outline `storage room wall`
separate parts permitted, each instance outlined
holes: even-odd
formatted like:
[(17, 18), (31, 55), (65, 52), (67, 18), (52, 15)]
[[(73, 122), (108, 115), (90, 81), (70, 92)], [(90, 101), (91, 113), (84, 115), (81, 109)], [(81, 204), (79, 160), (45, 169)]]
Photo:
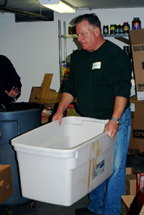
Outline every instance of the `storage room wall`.
[[(131, 24), (133, 17), (140, 17), (142, 24), (142, 29), (144, 26), (144, 8), (132, 8), (127, 9), (110, 9), (86, 10), (77, 10), (75, 14), (64, 14), (54, 13), (54, 21), (46, 22), (41, 21), (39, 22), (25, 22), (15, 23), (15, 18), (14, 14), (6, 13), (0, 13), (0, 53), (6, 56), (10, 59), (21, 78), (22, 84), (22, 91), (21, 96), (18, 100), (20, 103), (21, 101), (28, 102), (32, 86), (40, 86), (42, 82), (45, 73), (54, 73), (52, 81), (51, 88), (58, 91), (60, 86), (59, 61), (59, 50), (58, 27), (58, 20), (61, 20), (62, 26), (62, 35), (63, 33), (63, 21), (66, 21), (66, 33), (68, 33), (68, 27), (71, 20), (75, 17), (81, 14), (88, 13), (96, 13), (99, 17), (101, 21), (102, 25), (119, 24), (123, 24), (123, 22), (128, 22)], [(77, 49), (76, 45), (73, 41), (73, 39), (67, 39), (67, 55), (71, 55), (72, 51)], [(122, 48), (125, 44), (113, 38), (106, 38), (117, 44)], [(64, 48), (63, 51), (64, 54)]]

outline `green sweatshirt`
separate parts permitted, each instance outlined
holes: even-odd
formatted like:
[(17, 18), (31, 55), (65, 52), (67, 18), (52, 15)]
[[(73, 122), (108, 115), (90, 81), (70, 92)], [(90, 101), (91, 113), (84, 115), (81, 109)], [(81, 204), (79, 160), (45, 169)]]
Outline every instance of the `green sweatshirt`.
[(129, 58), (125, 52), (119, 47), (111, 42), (106, 40), (101, 47), (97, 50), (93, 52), (89, 52), (85, 50), (81, 50), (77, 52), (71, 57), (70, 72), (63, 91), (71, 94), (74, 98), (77, 97), (77, 103), (78, 111), (81, 115), (94, 118), (101, 119), (106, 119), (110, 118), (113, 112), (115, 97), (120, 96), (124, 97), (128, 100), (126, 108), (129, 107), (129, 100), (131, 85), (131, 77), (132, 67), (131, 62)]

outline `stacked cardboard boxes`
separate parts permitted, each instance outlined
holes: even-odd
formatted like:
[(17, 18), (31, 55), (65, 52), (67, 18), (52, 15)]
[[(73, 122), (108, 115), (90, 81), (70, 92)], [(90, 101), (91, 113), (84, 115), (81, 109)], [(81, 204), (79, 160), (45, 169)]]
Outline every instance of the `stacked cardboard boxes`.
[(125, 188), (125, 195), (136, 195), (136, 175), (137, 171), (130, 167), (128, 168), (126, 168), (126, 173)]
[(138, 101), (136, 96), (133, 97), (132, 96), (130, 100), (131, 104), (131, 134), (129, 148), (129, 152), (134, 153), (140, 153), (144, 152), (144, 101), (142, 100)]
[(131, 45), (133, 66), (134, 70), (134, 74), (136, 89), (136, 96), (132, 97), (131, 98), (130, 103), (131, 101), (131, 112), (132, 126), (130, 142), (129, 147), (129, 152), (132, 153), (139, 153), (144, 152), (144, 102), (144, 29), (140, 29), (138, 30), (130, 30), (129, 32), (130, 40), (128, 40), (124, 37), (116, 38), (119, 40), (129, 45)]
[(144, 29), (141, 29), (137, 30), (133, 30), (129, 31), (131, 46), (133, 61), (134, 72), (136, 89), (136, 96), (131, 97), (130, 101), (131, 103), (131, 115), (132, 125), (130, 142), (129, 147), (129, 153), (140, 153), (144, 152), (144, 103)]
[(135, 170), (134, 169), (130, 167), (131, 168), (126, 168), (126, 173), (125, 190), (125, 195), (121, 197), (121, 215), (143, 215), (144, 213), (144, 177), (144, 173), (140, 173)]
[[(136, 90), (136, 95), (130, 98), (131, 106), (131, 114), (132, 126), (130, 142), (129, 147), (129, 152), (134, 153), (144, 152), (144, 29), (139, 29), (141, 30), (131, 30), (129, 33), (130, 37), (130, 43), (129, 42), (129, 41), (123, 40), (124, 43), (126, 41), (126, 43), (131, 45), (134, 71)], [(139, 173), (134, 170), (131, 168), (127, 168), (126, 171), (125, 194), (125, 195), (121, 197), (121, 215), (143, 215), (144, 213), (144, 173)]]
[(133, 30), (129, 31), (130, 38), (131, 42), (131, 46), (133, 59), (134, 72), (135, 78), (136, 89), (137, 95), (137, 99), (140, 100), (144, 100), (144, 29), (140, 29), (138, 30)]

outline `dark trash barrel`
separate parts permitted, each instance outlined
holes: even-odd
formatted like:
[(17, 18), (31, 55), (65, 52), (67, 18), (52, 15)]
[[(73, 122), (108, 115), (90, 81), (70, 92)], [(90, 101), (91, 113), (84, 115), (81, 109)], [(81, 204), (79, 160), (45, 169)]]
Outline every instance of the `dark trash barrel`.
[(33, 129), (41, 125), (41, 110), (40, 108), (36, 108), (34, 109), (24, 110), (20, 111), (4, 112), (0, 112), (0, 164), (6, 164), (11, 165), (12, 169), (13, 190), (13, 195), (6, 200), (6, 201), (1, 204), (1, 206), (11, 206), (25, 204), (31, 201), (30, 199), (25, 198), (21, 196), (20, 182), (19, 177), (18, 166), (15, 152), (12, 147), (10, 141), (13, 138), (28, 131)]

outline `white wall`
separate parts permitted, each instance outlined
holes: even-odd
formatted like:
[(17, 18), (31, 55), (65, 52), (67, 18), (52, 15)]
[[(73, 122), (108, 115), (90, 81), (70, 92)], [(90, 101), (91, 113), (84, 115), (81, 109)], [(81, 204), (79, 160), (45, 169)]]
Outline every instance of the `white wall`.
[[(15, 15), (8, 13), (0, 14), (0, 54), (6, 55), (10, 59), (21, 78), (22, 84), (22, 92), (21, 96), (18, 101), (23, 101), (28, 102), (32, 86), (40, 86), (42, 82), (45, 73), (53, 73), (54, 75), (52, 81), (51, 88), (58, 91), (60, 86), (59, 63), (59, 51), (58, 28), (58, 20), (61, 20), (62, 24), (62, 32), (63, 30), (63, 21), (66, 21), (66, 28), (68, 33), (69, 22), (75, 17), (81, 14), (88, 13), (96, 13), (101, 21), (102, 25), (107, 24), (107, 25), (114, 24), (123, 24), (123, 22), (128, 22), (131, 24), (133, 17), (140, 17), (142, 24), (142, 28), (144, 28), (144, 8), (135, 8), (131, 9), (112, 9), (86, 10), (77, 10), (75, 14), (64, 14), (54, 13), (54, 21), (46, 22), (35, 22), (15, 23)], [(67, 53), (68, 55), (72, 53), (72, 50), (76, 50), (77, 46), (74, 44), (72, 39), (67, 39)], [(122, 48), (124, 44), (118, 41), (113, 38), (108, 38)]]

